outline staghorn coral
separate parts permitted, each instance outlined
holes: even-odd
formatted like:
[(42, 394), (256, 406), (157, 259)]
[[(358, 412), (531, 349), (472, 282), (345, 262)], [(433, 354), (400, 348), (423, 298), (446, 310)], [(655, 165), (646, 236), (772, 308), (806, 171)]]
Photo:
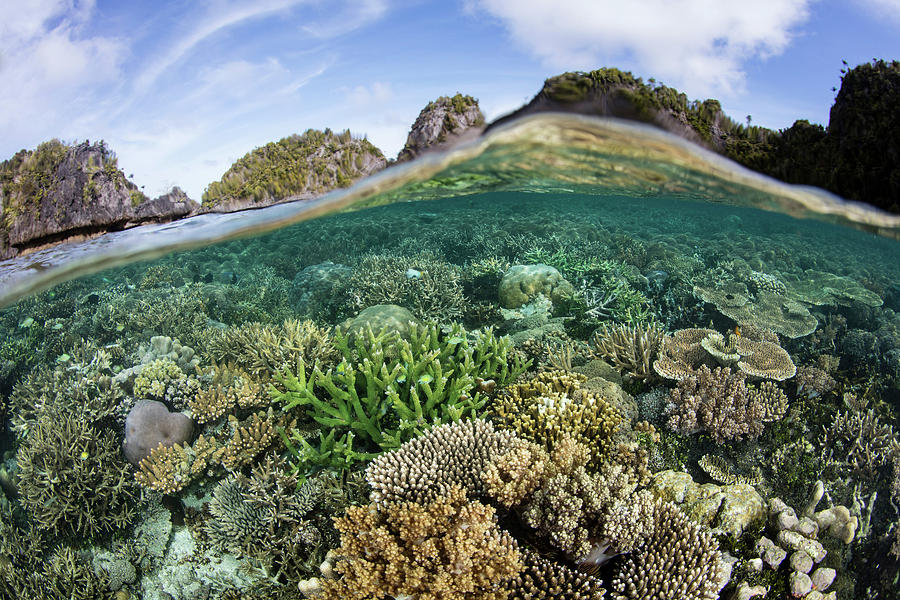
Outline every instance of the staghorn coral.
[(838, 411), (829, 427), (823, 427), (824, 436), (820, 440), (822, 455), (827, 464), (837, 469), (838, 473), (851, 473), (856, 476), (868, 477), (893, 460), (900, 460), (900, 445), (894, 433), (892, 426), (881, 423), (874, 409), (867, 407), (866, 402), (848, 391), (843, 398), (847, 411)]
[(369, 328), (351, 340), (340, 333), (336, 334), (337, 342), (344, 359), (336, 368), (325, 371), (315, 367), (307, 377), (306, 367), (302, 362), (295, 373), (286, 372), (276, 377), (284, 392), (273, 386), (271, 393), (274, 401), (284, 404), (283, 409), (305, 408), (313, 420), (329, 429), (328, 437), (323, 435), (318, 449), (306, 443), (302, 432), (292, 432), (291, 439), (303, 447), (296, 454), (298, 466), (309, 472), (322, 467), (342, 469), (369, 458), (371, 452), (395, 448), (432, 426), (478, 415), (486, 402), (489, 391), (518, 377), (527, 367), (513, 350), (509, 338), (497, 338), (490, 328), (471, 334), (456, 323), (443, 332), (436, 324), (422, 325), (411, 324), (407, 339), (398, 339), (395, 334), (384, 331), (377, 335)]
[(507, 586), (524, 567), (514, 538), (497, 527), (493, 508), (475, 501), (468, 502), (463, 488), (453, 487), (447, 493), (426, 504), (408, 502), (379, 506), (352, 507), (334, 521), (341, 534), (341, 546), (338, 551), (339, 561), (335, 568), (343, 577), (339, 579), (322, 581), (322, 600), (360, 600), (387, 596), (398, 597), (413, 597), (423, 600), (459, 599), (505, 600), (508, 596)]
[(386, 254), (368, 254), (361, 259), (345, 283), (346, 306), (344, 311), (348, 314), (355, 314), (368, 307), (383, 304), (394, 304), (409, 309), (417, 318), (434, 320), (444, 323), (458, 321), (466, 310), (467, 302), (463, 292), (461, 268), (449, 263), (430, 252), (421, 252), (411, 256), (390, 253)]
[(121, 459), (119, 443), (114, 434), (87, 424), (75, 414), (54, 414), (41, 417), (30, 430), (17, 451), (16, 458), (18, 464), (17, 485), (22, 503), (32, 517), (42, 527), (62, 536), (94, 537), (126, 527), (132, 521), (135, 491), (129, 481), (127, 464)]
[(461, 487), (473, 496), (483, 493), (482, 473), (493, 459), (505, 454), (515, 447), (517, 440), (511, 432), (494, 430), (493, 425), (487, 421), (474, 419), (436, 427), (425, 434), (404, 444), (399, 448), (376, 457), (366, 470), (366, 478), (372, 489), (371, 499), (376, 503), (406, 501), (426, 503), (449, 491), (453, 487)]
[(567, 436), (580, 443), (584, 443), (592, 449), (592, 462), (597, 463), (608, 448), (611, 439), (622, 420), (622, 416), (606, 399), (582, 389), (582, 384), (588, 379), (583, 375), (558, 371), (546, 371), (525, 382), (510, 386), (501, 392), (492, 406), (492, 413), (499, 425), (514, 431), (521, 437), (542, 445), (551, 452), (560, 439)]
[(610, 327), (604, 325), (593, 334), (594, 355), (599, 358), (610, 361), (613, 366), (639, 380), (655, 379), (656, 375), (651, 367), (664, 336), (662, 331), (657, 325), (637, 326), (630, 326), (621, 324)]
[(525, 567), (506, 585), (510, 593), (506, 600), (548, 600), (556, 598), (568, 600), (602, 600), (605, 593), (602, 583), (597, 577), (574, 570), (564, 565), (545, 559), (532, 550), (523, 549), (521, 553)]
[(712, 535), (702, 530), (680, 511), (677, 506), (669, 502), (657, 501), (652, 512), (650, 534), (642, 544), (629, 554), (618, 568), (611, 582), (612, 596), (615, 600), (669, 600), (675, 598), (682, 600), (714, 600), (718, 598), (718, 592), (727, 582), (728, 575), (715, 539)]
[(746, 386), (743, 373), (732, 373), (730, 368), (716, 367), (713, 371), (704, 365), (696, 373), (680, 381), (670, 393), (669, 427), (680, 433), (691, 433), (701, 430), (707, 431), (717, 443), (723, 443), (727, 440), (758, 437), (763, 431), (764, 423), (775, 420), (784, 414), (787, 403), (786, 396), (773, 384), (757, 389)]
[(266, 377), (284, 369), (295, 367), (300, 360), (311, 365), (329, 366), (339, 358), (329, 329), (320, 327), (310, 320), (286, 319), (280, 327), (254, 322), (223, 329), (211, 329), (205, 343), (205, 353), (214, 364), (231, 364), (254, 375)]

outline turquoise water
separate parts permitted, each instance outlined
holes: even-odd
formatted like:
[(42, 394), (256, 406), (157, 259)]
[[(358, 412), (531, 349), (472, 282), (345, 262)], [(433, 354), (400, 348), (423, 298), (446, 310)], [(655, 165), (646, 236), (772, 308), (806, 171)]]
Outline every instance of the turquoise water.
[[(656, 132), (618, 123), (553, 117), (530, 120), (467, 148), (399, 168), (312, 204), (284, 205), (240, 215), (213, 215), (63, 246), (0, 264), (4, 309), (0, 310), (0, 392), (4, 400), (0, 589), (5, 597), (55, 597), (180, 598), (293, 598), (312, 585), (326, 588), (322, 597), (571, 598), (727, 598), (738, 589), (764, 585), (773, 599), (821, 589), (842, 598), (895, 598), (899, 552), (900, 450), (897, 441), (900, 365), (900, 255), (898, 218), (847, 205), (822, 192), (779, 185)], [(759, 551), (763, 537), (786, 552)], [(548, 583), (553, 577), (569, 586), (564, 594)]]

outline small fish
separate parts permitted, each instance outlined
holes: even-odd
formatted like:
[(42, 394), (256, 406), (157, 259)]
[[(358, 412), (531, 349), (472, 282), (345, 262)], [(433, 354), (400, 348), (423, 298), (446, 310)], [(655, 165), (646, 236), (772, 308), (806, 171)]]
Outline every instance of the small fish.
[(116, 326), (116, 331), (119, 332), (123, 331), (125, 329), (125, 325), (122, 323), (117, 323)]
[(32, 317), (28, 317), (22, 321), (19, 325), (20, 328), (28, 328), (34, 325), (35, 321)]
[(396, 381), (401, 384), (406, 382), (406, 377), (401, 375), (402, 376), (398, 376)]
[(418, 386), (419, 385), (424, 385), (432, 382), (434, 379), (431, 375), (427, 374), (423, 374), (417, 381)]
[(65, 363), (70, 361), (72, 357), (68, 354), (62, 354), (57, 357), (57, 362), (61, 363)]
[(65, 324), (61, 323), (55, 323), (52, 327), (53, 330), (59, 330), (63, 328)]
[(83, 461), (87, 460), (89, 457), (90, 456), (88, 452), (87, 451), (83, 451), (80, 456), (80, 459)]
[(347, 374), (346, 373), (349, 367), (348, 366), (346, 362), (341, 362), (335, 369), (336, 373), (337, 373), (341, 375)]
[(422, 273), (419, 271), (415, 269), (410, 268), (406, 270), (406, 275), (407, 279), (418, 279), (422, 277)]
[(454, 336), (447, 340), (447, 343), (451, 345), (459, 344), (465, 341), (463, 337), (459, 336)]

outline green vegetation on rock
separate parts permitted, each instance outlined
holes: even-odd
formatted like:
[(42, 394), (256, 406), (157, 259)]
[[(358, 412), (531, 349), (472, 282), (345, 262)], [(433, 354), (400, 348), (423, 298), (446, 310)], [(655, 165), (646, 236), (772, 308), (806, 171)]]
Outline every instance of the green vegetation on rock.
[(204, 207), (212, 208), (233, 202), (267, 203), (298, 195), (318, 195), (336, 188), (347, 187), (355, 180), (383, 167), (385, 160), (380, 150), (364, 138), (353, 138), (348, 130), (337, 134), (328, 129), (321, 131), (310, 129), (301, 135), (292, 135), (255, 149), (234, 163), (219, 181), (211, 183), (203, 194), (202, 203)]

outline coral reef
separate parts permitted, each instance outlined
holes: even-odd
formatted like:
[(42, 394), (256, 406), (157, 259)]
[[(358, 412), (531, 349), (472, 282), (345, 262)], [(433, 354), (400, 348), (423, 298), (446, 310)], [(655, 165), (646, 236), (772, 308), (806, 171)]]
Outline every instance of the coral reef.
[(521, 555), (513, 538), (497, 526), (493, 508), (475, 501), (467, 501), (465, 490), (453, 486), (447, 493), (426, 504), (406, 502), (381, 506), (352, 507), (335, 522), (342, 538), (335, 570), (343, 576), (339, 579), (322, 581), (322, 599), (365, 599), (384, 596), (414, 596), (423, 600), (436, 600), (440, 598), (461, 598), (503, 600), (509, 596), (505, 586), (523, 569)]
[(889, 464), (893, 460), (900, 460), (900, 446), (892, 426), (882, 423), (873, 408), (869, 408), (865, 400), (848, 391), (842, 399), (847, 410), (836, 413), (830, 426), (824, 429), (824, 435), (820, 440), (822, 456), (828, 465), (837, 469), (839, 473), (846, 473), (865, 478), (872, 476), (877, 470)]
[(818, 321), (809, 311), (804, 304), (777, 293), (763, 289), (752, 296), (744, 283), (733, 281), (723, 284), (708, 286), (696, 285), (693, 294), (704, 301), (714, 305), (719, 312), (738, 323), (749, 322), (774, 331), (789, 338), (799, 338), (811, 334), (818, 325)]
[(531, 550), (524, 549), (520, 551), (525, 566), (510, 583), (506, 584), (509, 590), (508, 600), (549, 600), (553, 598), (563, 598), (567, 600), (602, 600), (605, 591), (600, 580), (594, 576), (574, 570), (564, 565), (543, 558)]

